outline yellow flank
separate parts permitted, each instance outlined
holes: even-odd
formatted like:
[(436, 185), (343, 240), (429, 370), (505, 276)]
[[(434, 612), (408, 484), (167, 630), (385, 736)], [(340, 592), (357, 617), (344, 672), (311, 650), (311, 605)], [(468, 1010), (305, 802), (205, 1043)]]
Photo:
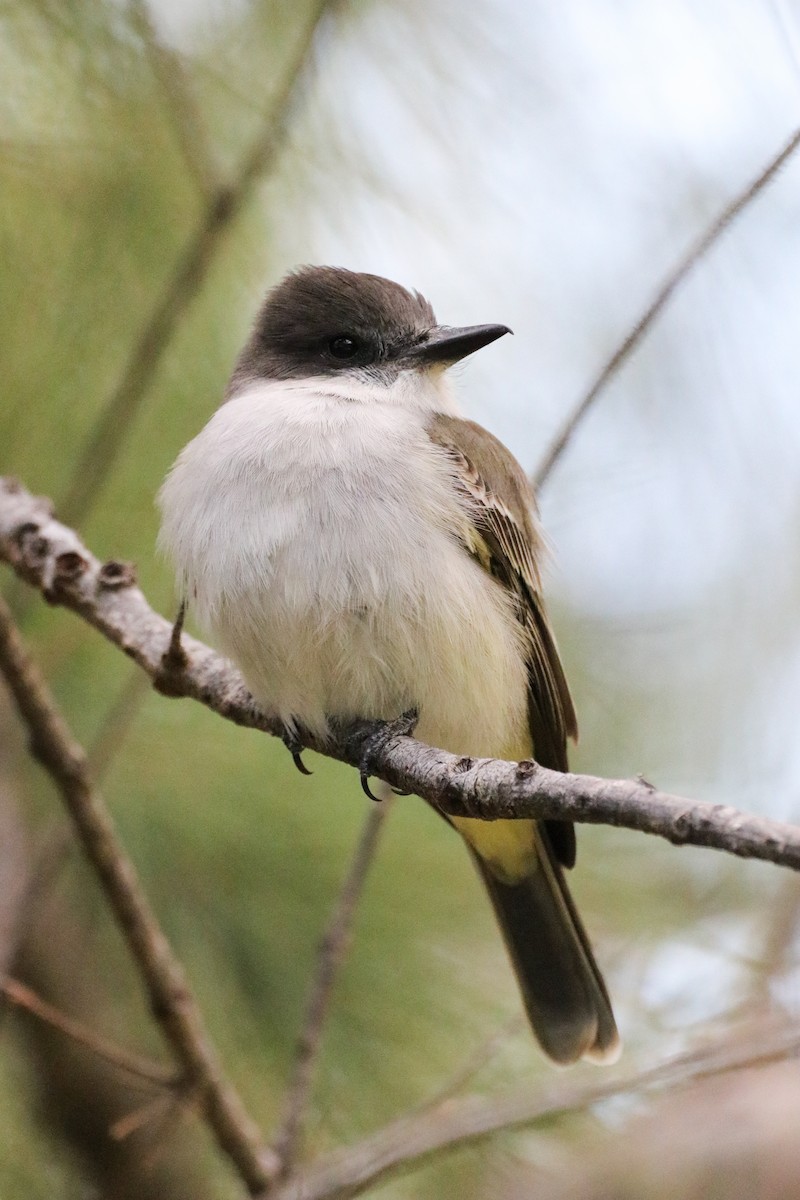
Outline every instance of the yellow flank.
[(481, 821), (476, 819), (452, 817), (452, 823), (502, 882), (512, 884), (520, 881), (531, 874), (537, 865), (536, 836), (536, 822), (524, 820)]
[(463, 533), (468, 551), (480, 564), (487, 573), (491, 576), (491, 553), (485, 541), (471, 521), (466, 523)]
[[(450, 817), (452, 824), (502, 883), (512, 884), (520, 882), (536, 870), (539, 859), (537, 847), (539, 840), (536, 821), (530, 820), (508, 820), (484, 821), (471, 818)], [(478, 753), (497, 757), (514, 762), (530, 757), (532, 748), (527, 729), (516, 738), (509, 739), (503, 746), (479, 744)]]

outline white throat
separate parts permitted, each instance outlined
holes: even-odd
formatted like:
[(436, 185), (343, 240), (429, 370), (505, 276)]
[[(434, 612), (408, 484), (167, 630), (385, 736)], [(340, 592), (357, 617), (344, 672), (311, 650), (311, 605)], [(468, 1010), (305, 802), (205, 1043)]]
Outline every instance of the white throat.
[(273, 380), (249, 380), (233, 393), (228, 404), (258, 392), (266, 401), (279, 393), (285, 396), (292, 395), (298, 404), (304, 395), (315, 399), (330, 398), (356, 404), (389, 406), (423, 414), (440, 412), (458, 416), (459, 410), (445, 369), (438, 364), (424, 369), (400, 371), (396, 376), (389, 377), (363, 370), (342, 371), (332, 375), (311, 376), (303, 379)]

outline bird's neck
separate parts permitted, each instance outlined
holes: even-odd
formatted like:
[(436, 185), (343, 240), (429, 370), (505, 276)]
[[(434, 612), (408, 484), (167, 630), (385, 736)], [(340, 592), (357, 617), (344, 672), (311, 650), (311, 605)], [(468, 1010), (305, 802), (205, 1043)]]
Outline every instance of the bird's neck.
[(245, 393), (258, 391), (266, 398), (271, 395), (285, 397), (293, 396), (300, 407), (304, 398), (316, 401), (325, 398), (367, 408), (388, 407), (423, 414), (443, 413), (458, 416), (460, 411), (445, 371), (441, 369), (431, 369), (423, 371), (403, 371), (391, 379), (359, 373), (315, 376), (302, 379), (290, 379), (279, 381), (249, 381), (228, 398), (233, 400)]

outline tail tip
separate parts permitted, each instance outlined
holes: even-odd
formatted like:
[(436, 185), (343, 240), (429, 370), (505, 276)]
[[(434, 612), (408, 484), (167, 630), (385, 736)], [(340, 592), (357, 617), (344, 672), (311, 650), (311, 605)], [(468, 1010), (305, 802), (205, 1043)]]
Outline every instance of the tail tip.
[(613, 1037), (601, 1043), (595, 1041), (581, 1056), (584, 1060), (599, 1066), (611, 1066), (619, 1060), (624, 1045), (618, 1033), (615, 1029)]

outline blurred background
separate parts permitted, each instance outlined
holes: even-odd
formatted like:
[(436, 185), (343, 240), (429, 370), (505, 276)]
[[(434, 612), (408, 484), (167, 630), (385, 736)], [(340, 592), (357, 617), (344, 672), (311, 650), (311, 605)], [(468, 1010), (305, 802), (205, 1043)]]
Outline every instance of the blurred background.
[[(516, 331), (460, 370), (464, 412), (492, 429), (533, 472), (563, 422), (689, 246), (780, 150), (800, 121), (800, 4), (790, 0), (471, 0), (353, 0), (348, 4), (235, 0), (10, 0), (0, 7), (0, 470), (51, 496), (98, 556), (133, 559), (152, 605), (169, 616), (176, 610), (169, 568), (156, 556), (154, 494), (177, 452), (213, 412), (263, 290), (297, 263), (330, 263), (386, 275), (423, 292), (446, 324), (505, 322)], [(799, 335), (800, 152), (704, 256), (576, 431), (540, 496), (553, 554), (546, 590), (582, 725), (575, 769), (613, 776), (642, 774), (662, 788), (791, 820), (800, 818), (800, 537)], [(263, 1128), (276, 1127), (318, 943), (369, 807), (352, 772), (318, 758), (304, 780), (281, 745), (146, 690), (124, 657), (70, 614), (45, 607), (4, 571), (1, 582), (77, 735), (89, 748), (119, 828), (191, 979), (226, 1065)], [(352, 1141), (446, 1086), (487, 1040), (494, 1046), (468, 1088), (549, 1087), (554, 1075), (518, 1022), (519, 1000), (491, 914), (461, 844), (412, 797), (394, 805), (358, 913), (353, 946), (338, 984), (309, 1116), (308, 1155)], [(755, 1023), (797, 1017), (799, 882), (781, 870), (621, 831), (583, 827), (573, 885), (609, 981), (627, 1049), (620, 1070), (646, 1069), (708, 1039), (745, 1044)], [(791, 1061), (646, 1099), (632, 1097), (456, 1151), (368, 1192), (383, 1198), (792, 1196), (800, 1187), (795, 1125), (800, 1079)], [(0, 1016), (0, 1189), (5, 1197), (226, 1198), (243, 1194), (202, 1127), (42, 1025), (8, 1008)], [(57, 796), (27, 758), (22, 734), (0, 693), (0, 965), (53, 1003), (128, 1047), (157, 1056), (161, 1044), (118, 934), (64, 826)], [(144, 1126), (118, 1142), (108, 1126), (148, 1103)], [(581, 1064), (569, 1078), (598, 1081), (597, 1070)]]

